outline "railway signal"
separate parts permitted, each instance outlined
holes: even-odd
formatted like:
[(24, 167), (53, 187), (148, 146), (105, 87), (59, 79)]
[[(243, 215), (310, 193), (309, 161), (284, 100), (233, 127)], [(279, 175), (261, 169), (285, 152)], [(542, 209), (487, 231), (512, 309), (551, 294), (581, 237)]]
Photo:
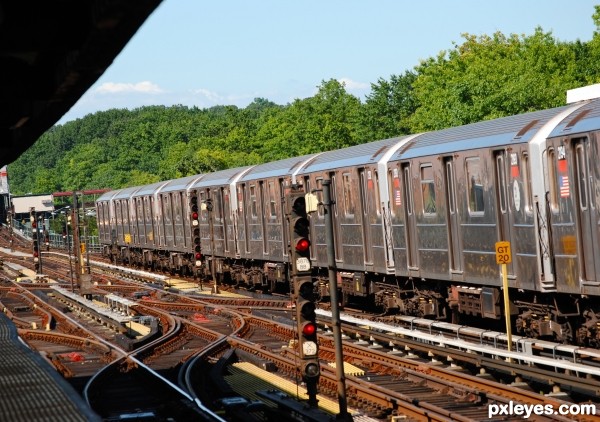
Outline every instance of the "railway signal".
[(199, 215), (198, 198), (196, 194), (192, 193), (189, 200), (192, 231), (192, 238), (194, 253), (195, 266), (197, 267), (201, 266), (201, 257), (202, 259), (201, 250), (200, 230), (199, 223)]
[(38, 233), (38, 228), (37, 217), (36, 213), (35, 208), (31, 207), (30, 210), (30, 219), (32, 234), (32, 252), (34, 264), (37, 274), (41, 273), (41, 265), (39, 244)]
[(296, 304), (296, 318), (298, 329), (298, 351), (300, 359), (300, 372), (307, 388), (308, 398), (308, 405), (317, 407), (317, 387), (320, 374), (320, 368), (318, 354), (318, 342), (316, 318), (316, 308), (310, 256), (310, 225), (306, 209), (306, 202), (303, 190), (294, 186), (287, 198), (289, 212), (291, 277)]
[(290, 214), (291, 244), (292, 248), (291, 259), (292, 276), (311, 276), (310, 245), (309, 234), (310, 224), (308, 218), (304, 193), (301, 191), (291, 192), (290, 199)]

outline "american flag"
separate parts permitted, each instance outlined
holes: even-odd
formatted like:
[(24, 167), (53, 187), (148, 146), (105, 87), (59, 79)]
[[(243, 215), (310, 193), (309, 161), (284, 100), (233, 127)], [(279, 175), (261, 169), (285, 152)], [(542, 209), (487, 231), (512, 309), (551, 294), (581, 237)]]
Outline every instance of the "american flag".
[(564, 175), (566, 176), (560, 176), (560, 196), (563, 197), (569, 197), (570, 193), (569, 192), (569, 180), (568, 176)]

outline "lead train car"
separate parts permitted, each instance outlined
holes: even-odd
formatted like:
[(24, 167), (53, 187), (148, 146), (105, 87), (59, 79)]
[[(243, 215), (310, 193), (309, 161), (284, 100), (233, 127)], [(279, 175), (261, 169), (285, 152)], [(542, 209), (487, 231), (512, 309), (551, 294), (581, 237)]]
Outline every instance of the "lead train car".
[[(513, 262), (508, 265), (512, 308), (517, 317), (519, 330), (534, 337), (551, 335), (563, 340), (575, 338), (581, 343), (599, 345), (599, 333), (595, 330), (599, 308), (595, 301), (600, 293), (600, 237), (597, 210), (600, 205), (598, 140), (600, 101), (588, 100), (576, 104), (433, 132), (384, 140), (338, 150), (187, 178), (190, 184), (170, 180), (170, 195), (197, 195), (202, 207), (200, 217), (202, 259), (196, 262), (185, 240), (179, 248), (166, 243), (146, 242), (138, 247), (155, 256), (185, 255), (189, 258), (176, 264), (170, 258), (160, 267), (207, 276), (214, 273), (221, 281), (287, 292), (288, 231), (283, 199), (292, 183), (301, 184), (320, 195), (323, 179), (332, 179), (334, 231), (338, 285), (345, 302), (357, 301), (412, 315), (458, 320), (462, 316), (502, 319), (499, 266), (495, 263), (495, 243), (503, 239), (512, 242)], [(107, 193), (98, 200), (99, 231), (108, 255), (123, 257), (136, 248), (125, 240), (137, 236), (126, 233), (125, 214), (127, 194), (138, 199), (147, 186)], [(322, 207), (311, 218), (311, 255), (316, 283), (321, 295), (328, 295), (327, 260)], [(159, 235), (164, 212), (152, 205), (152, 198), (160, 198), (160, 191), (147, 197), (146, 226), (151, 212), (154, 225), (151, 232)], [(180, 211), (185, 235), (190, 204), (183, 204)], [(158, 191), (165, 185), (156, 184), (149, 187)]]

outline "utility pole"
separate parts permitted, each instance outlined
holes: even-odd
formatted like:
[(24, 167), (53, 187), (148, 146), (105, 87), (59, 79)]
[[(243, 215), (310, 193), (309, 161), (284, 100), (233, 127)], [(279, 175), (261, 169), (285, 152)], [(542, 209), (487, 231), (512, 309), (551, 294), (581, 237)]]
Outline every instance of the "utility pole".
[(338, 392), (339, 413), (335, 420), (352, 421), (352, 416), (347, 409), (347, 401), (345, 383), (344, 363), (341, 330), (341, 322), (339, 312), (339, 308), (337, 288), (337, 274), (335, 260), (335, 251), (332, 213), (331, 186), (331, 180), (327, 179), (322, 181), (323, 189), (323, 204), (325, 208), (325, 222), (329, 278), (330, 302), (331, 308), (336, 364), (336, 373)]

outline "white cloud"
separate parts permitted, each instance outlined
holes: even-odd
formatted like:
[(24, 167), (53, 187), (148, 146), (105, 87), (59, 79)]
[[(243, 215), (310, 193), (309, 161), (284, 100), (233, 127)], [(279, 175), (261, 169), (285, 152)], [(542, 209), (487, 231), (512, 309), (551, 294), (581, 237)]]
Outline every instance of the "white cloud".
[(99, 86), (96, 90), (97, 93), (106, 93), (110, 94), (121, 93), (140, 93), (155, 94), (164, 92), (158, 85), (153, 83), (149, 81), (143, 81), (136, 83), (124, 83), (106, 82)]
[(201, 106), (224, 105), (235, 105), (239, 107), (244, 107), (252, 101), (256, 97), (261, 95), (255, 94), (251, 95), (247, 94), (243, 94), (235, 95), (231, 94), (227, 95), (223, 95), (205, 88), (200, 88), (192, 91), (199, 101)]
[(347, 90), (362, 90), (370, 88), (370, 84), (368, 83), (361, 82), (355, 81), (349, 78), (345, 78), (340, 78), (339, 77), (338, 82), (343, 83)]

